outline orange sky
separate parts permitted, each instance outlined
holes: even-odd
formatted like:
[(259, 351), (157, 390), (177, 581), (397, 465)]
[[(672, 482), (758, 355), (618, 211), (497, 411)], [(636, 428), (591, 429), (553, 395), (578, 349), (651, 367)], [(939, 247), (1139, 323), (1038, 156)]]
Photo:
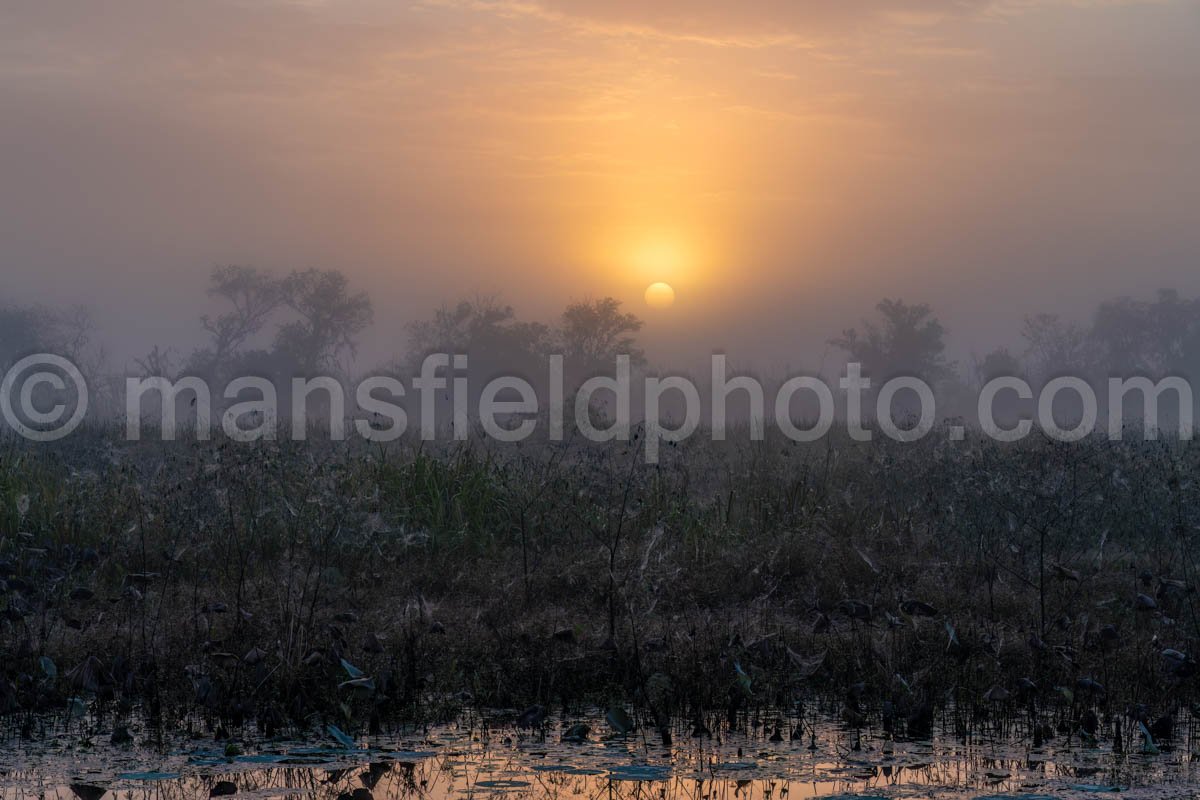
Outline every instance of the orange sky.
[[(888, 295), (933, 302), (963, 347), (985, 346), (1010, 332), (1023, 313), (1058, 308), (1080, 312), (1109, 294), (1148, 294), (1162, 284), (1200, 292), (1196, 211), (1200, 204), (1200, 92), (1200, 7), (1192, 0), (670, 0), (654, 3), (605, 0), (297, 0), (293, 2), (119, 0), (89, 4), (41, 0), (0, 7), (0, 237), (7, 295), (24, 300), (91, 302), (119, 340), (185, 345), (195, 336), (205, 274), (214, 263), (339, 267), (375, 294), (378, 313), (372, 358), (398, 349), (404, 323), (464, 294), (498, 291), (528, 316), (551, 316), (570, 299), (613, 294), (647, 317), (652, 357), (739, 350), (766, 363), (819, 359), (824, 340)], [(668, 312), (645, 308), (641, 292), (655, 279), (673, 283), (679, 300)]]

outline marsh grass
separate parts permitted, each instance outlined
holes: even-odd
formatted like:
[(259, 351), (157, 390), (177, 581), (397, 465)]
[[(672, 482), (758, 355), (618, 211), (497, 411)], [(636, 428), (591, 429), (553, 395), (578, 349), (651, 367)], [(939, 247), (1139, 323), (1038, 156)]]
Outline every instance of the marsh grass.
[(1137, 721), (1173, 735), (1173, 719), (1195, 701), (1195, 545), (1200, 514), (1196, 446), (1162, 442), (951, 442), (936, 433), (918, 445), (834, 440), (801, 447), (770, 431), (766, 441), (690, 442), (646, 466), (637, 440), (621, 446), (537, 443), (499, 449), (476, 440), (451, 447), (409, 442), (386, 448), (347, 444), (117, 443), (114, 433), (96, 428), (70, 446), (50, 449), (7, 442), (0, 448), (1, 708), (14, 731), (34, 735), (39, 715), (80, 716), (79, 728), (112, 729), (133, 712), (167, 724), (180, 719), (229, 737), (251, 723), (264, 733), (334, 724), (353, 731), (449, 718), (465, 707), (625, 707), (655, 729), (781, 728), (781, 736), (803, 738), (811, 713), (834, 711), (849, 725), (922, 736), (937, 717), (965, 737), (985, 729), (1031, 736), (1098, 736), (1140, 747)]

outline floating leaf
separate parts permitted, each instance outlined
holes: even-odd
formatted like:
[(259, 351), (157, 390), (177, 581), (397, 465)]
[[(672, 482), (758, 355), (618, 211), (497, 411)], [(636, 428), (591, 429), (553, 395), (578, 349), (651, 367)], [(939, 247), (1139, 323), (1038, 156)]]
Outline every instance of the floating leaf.
[(71, 784), (68, 788), (81, 800), (100, 800), (108, 791), (106, 788), (89, 784)]
[(531, 767), (532, 771), (537, 772), (553, 772), (574, 775), (599, 775), (605, 773), (601, 769), (578, 767), (567, 764), (538, 764)]
[(653, 781), (666, 780), (671, 777), (671, 771), (669, 767), (653, 765), (630, 765), (614, 767), (609, 772), (610, 779), (618, 781)]
[(1072, 784), (1067, 787), (1072, 790), (1089, 793), (1113, 793), (1122, 791), (1120, 787), (1115, 786), (1088, 784)]
[(253, 755), (243, 755), (237, 756), (235, 760), (239, 763), (250, 763), (259, 764), (278, 763), (282, 762), (289, 757), (283, 754), (255, 754)]
[(216, 797), (229, 796), (237, 794), (238, 789), (236, 784), (231, 781), (225, 780), (217, 782), (209, 792), (209, 797)]
[(340, 660), (340, 664), (352, 680), (358, 679), (366, 677), (364, 672), (347, 661), (344, 658)]
[(117, 779), (136, 781), (155, 781), (174, 780), (180, 777), (180, 773), (151, 771), (146, 771), (142, 772), (133, 772), (118, 774)]

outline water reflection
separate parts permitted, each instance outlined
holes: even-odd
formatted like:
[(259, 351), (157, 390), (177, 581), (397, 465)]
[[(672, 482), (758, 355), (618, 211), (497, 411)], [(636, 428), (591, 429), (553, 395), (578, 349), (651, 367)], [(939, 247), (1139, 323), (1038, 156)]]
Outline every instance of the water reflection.
[[(814, 736), (782, 743), (740, 733), (696, 740), (680, 730), (670, 751), (639, 731), (626, 736), (592, 735), (585, 743), (562, 743), (563, 723), (540, 735), (498, 725), (484, 717), (470, 716), (459, 723), (406, 735), (364, 739), (352, 750), (332, 742), (246, 742), (243, 754), (230, 754), (220, 742), (178, 739), (163, 751), (89, 743), (75, 734), (48, 735), (40, 741), (7, 744), (0, 754), (1, 800), (124, 800), (209, 797), (268, 798), (304, 797), (331, 800), (453, 800), (498, 796), (508, 800), (797, 800), (816, 797), (969, 798), (997, 795), (1011, 797), (1095, 797), (1097, 792), (1121, 788), (1125, 797), (1197, 797), (1193, 737), (1157, 756), (1115, 754), (1107, 748), (1078, 748), (1066, 743), (1035, 750), (1013, 741), (979, 739), (965, 743), (942, 735), (926, 742), (892, 741), (844, 730), (831, 721), (814, 726)], [(601, 719), (588, 720), (592, 731), (607, 730)]]

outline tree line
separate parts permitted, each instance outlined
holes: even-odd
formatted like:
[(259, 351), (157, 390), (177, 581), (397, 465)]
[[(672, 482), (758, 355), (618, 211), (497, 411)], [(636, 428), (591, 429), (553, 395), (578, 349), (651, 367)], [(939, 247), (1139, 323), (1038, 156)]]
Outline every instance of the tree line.
[[(1161, 290), (1152, 300), (1117, 298), (1101, 303), (1086, 323), (1072, 322), (1052, 313), (1025, 316), (1020, 331), (1022, 345), (1014, 350), (1000, 347), (960, 365), (946, 357), (948, 332), (930, 305), (886, 298), (876, 305), (874, 316), (828, 340), (850, 360), (863, 364), (863, 373), (879, 383), (895, 375), (916, 375), (950, 393), (982, 384), (997, 376), (1018, 376), (1036, 385), (1063, 373), (1099, 379), (1109, 376), (1200, 376), (1200, 298), (1187, 298), (1172, 290)], [(243, 374), (282, 380), (320, 374), (348, 375), (362, 338), (375, 317), (371, 299), (338, 270), (297, 270), (281, 276), (248, 265), (213, 268), (206, 293), (220, 308), (198, 320), (205, 342), (186, 355), (157, 347), (134, 361), (143, 376), (198, 376), (218, 383)], [(617, 354), (627, 354), (636, 368), (647, 362), (638, 338), (643, 322), (611, 297), (570, 303), (553, 323), (524, 320), (498, 297), (483, 295), (437, 309), (429, 318), (408, 324), (408, 351), (388, 367), (401, 374), (411, 374), (428, 352), (463, 353), (470, 355), (470, 377), (485, 380), (505, 372), (529, 378), (536, 386), (550, 354), (563, 354), (570, 379), (611, 372)], [(63, 354), (100, 379), (105, 358), (92, 317), (82, 308), (53, 311), (44, 307), (0, 304), (0, 366), (6, 367), (25, 354), (45, 351)]]

